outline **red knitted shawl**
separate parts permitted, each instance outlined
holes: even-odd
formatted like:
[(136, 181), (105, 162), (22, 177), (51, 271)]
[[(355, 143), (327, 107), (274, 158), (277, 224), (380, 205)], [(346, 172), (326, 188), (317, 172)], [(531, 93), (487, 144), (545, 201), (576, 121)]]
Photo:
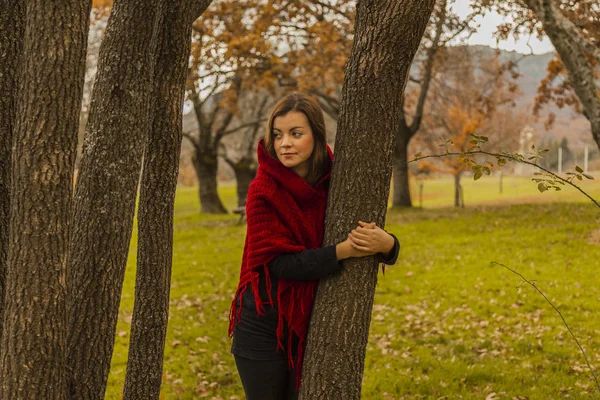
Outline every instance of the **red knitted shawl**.
[[(324, 233), (324, 222), (330, 174), (333, 156), (328, 147), (329, 167), (325, 176), (313, 187), (293, 171), (267, 153), (261, 140), (257, 149), (259, 165), (257, 175), (250, 185), (246, 203), (247, 230), (240, 275), (240, 280), (230, 312), (229, 336), (232, 335), (234, 324), (241, 319), (241, 308), (236, 307), (237, 300), (241, 301), (243, 293), (249, 286), (253, 293), (258, 315), (264, 315), (264, 305), (259, 294), (259, 269), (263, 269), (268, 293), (271, 297), (271, 285), (267, 264), (280, 254), (298, 252), (309, 249), (321, 247)], [(294, 367), (291, 345), (292, 332), (298, 336), (297, 385), (299, 387), (304, 347), (316, 289), (317, 281), (296, 281), (279, 279), (276, 303), (269, 297), (270, 304), (277, 304), (279, 317), (277, 329), (278, 346), (283, 349), (284, 324), (287, 324), (288, 358), (290, 367)]]

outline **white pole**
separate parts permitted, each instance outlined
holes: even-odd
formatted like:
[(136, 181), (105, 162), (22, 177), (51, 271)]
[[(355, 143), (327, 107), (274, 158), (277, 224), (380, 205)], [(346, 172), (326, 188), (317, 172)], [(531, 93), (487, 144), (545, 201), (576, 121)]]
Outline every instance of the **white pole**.
[(558, 150), (558, 174), (560, 175), (562, 172), (562, 147), (559, 147)]
[(587, 173), (588, 173), (588, 158), (589, 154), (588, 151), (588, 147), (586, 144), (584, 151), (584, 172)]

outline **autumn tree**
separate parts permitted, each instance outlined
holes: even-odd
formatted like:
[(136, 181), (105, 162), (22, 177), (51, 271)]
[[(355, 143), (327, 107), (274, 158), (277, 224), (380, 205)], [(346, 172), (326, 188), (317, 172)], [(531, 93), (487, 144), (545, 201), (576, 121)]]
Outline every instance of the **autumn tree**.
[(327, 3), (313, 0), (295, 1), (290, 7), (290, 21), (281, 25), (281, 34), (290, 35), (290, 51), (285, 55), (290, 65), (293, 82), (289, 76), (285, 82), (292, 83), (297, 90), (309, 93), (318, 99), (324, 111), (333, 119), (337, 121), (339, 117), (341, 88), (344, 81), (344, 74), (353, 40), (356, 1), (352, 1)]
[(559, 107), (568, 105), (583, 113), (590, 123), (591, 132), (596, 143), (600, 146), (600, 87), (598, 83), (600, 59), (600, 29), (598, 22), (600, 15), (600, 7), (596, 1), (590, 0), (579, 1), (555, 0), (480, 0), (484, 6), (493, 7), (500, 12), (511, 17), (513, 23), (502, 25), (499, 29), (499, 37), (504, 38), (510, 35), (547, 35), (556, 50), (560, 60), (551, 61), (548, 67), (548, 76), (540, 85), (536, 101), (538, 106), (554, 101)]
[(402, 105), (400, 112), (400, 121), (395, 131), (397, 137), (395, 150), (394, 163), (392, 207), (412, 207), (410, 191), (408, 163), (408, 151), (409, 145), (414, 136), (420, 131), (425, 112), (432, 80), (442, 65), (439, 59), (439, 54), (444, 51), (448, 43), (459, 35), (464, 34), (468, 35), (474, 32), (473, 19), (481, 13), (481, 9), (477, 7), (463, 20), (453, 13), (447, 0), (437, 0), (418, 52), (412, 65), (410, 78), (403, 96)]
[(256, 152), (256, 148), (259, 138), (265, 134), (265, 129), (268, 109), (273, 100), (273, 96), (267, 91), (253, 92), (246, 91), (239, 98), (240, 106), (239, 108), (240, 112), (237, 117), (241, 121), (249, 121), (251, 125), (244, 124), (244, 128), (239, 130), (237, 134), (230, 136), (231, 140), (227, 143), (222, 142), (219, 155), (234, 171), (237, 183), (238, 208), (246, 205), (246, 199), (249, 187), (257, 172), (258, 164), (255, 156)]
[[(83, 88), (87, 39), (91, 1), (64, 1), (52, 2), (26, 1), (22, 6), (10, 0), (1, 2), (0, 20), (4, 23), (1, 36), (2, 71), (0, 85), (2, 92), (2, 115), (8, 118), (2, 121), (2, 150), (7, 138), (12, 137), (12, 169), (10, 189), (10, 226), (2, 338), (0, 342), (0, 398), (5, 399), (65, 399), (67, 394), (67, 377), (66, 356), (68, 323), (66, 318), (67, 296), (65, 289), (71, 232), (73, 178), (79, 114)], [(11, 99), (6, 99), (13, 93), (18, 94)], [(2, 179), (5, 183), (4, 166)]]
[(191, 42), (192, 22), (210, 5), (210, 0), (196, 2), (185, 0), (165, 2), (164, 15), (158, 29), (158, 39), (154, 70), (153, 88), (151, 92), (151, 107), (149, 131), (144, 150), (144, 160), (138, 216), (138, 250), (134, 306), (127, 368), (123, 399), (158, 399), (163, 375), (163, 357), (168, 320), (172, 258), (174, 204), (182, 136), (182, 110)]
[(195, 131), (184, 132), (184, 136), (191, 143), (193, 164), (198, 177), (201, 212), (208, 213), (225, 213), (226, 211), (217, 193), (217, 175), (219, 155), (224, 137), (254, 125), (256, 121), (246, 121), (238, 118), (238, 98), (241, 92), (258, 88), (273, 90), (275, 81), (273, 64), (278, 64), (277, 56), (271, 56), (272, 44), (268, 39), (267, 30), (277, 20), (273, 18), (284, 5), (256, 0), (215, 2), (206, 12), (202, 18), (194, 23), (193, 28), (192, 54), (186, 89), (187, 98), (192, 105), (197, 124)]
[[(333, 5), (313, 0), (298, 0), (286, 2), (271, 2), (256, 0), (216, 2), (194, 26), (194, 38), (192, 46), (192, 62), (187, 86), (188, 98), (192, 104), (198, 124), (197, 130), (184, 133), (192, 145), (193, 163), (198, 176), (201, 211), (220, 213), (225, 211), (216, 191), (217, 179), (218, 155), (239, 151), (234, 148), (229, 149), (232, 140), (223, 141), (224, 136), (243, 130), (254, 131), (254, 121), (238, 114), (240, 93), (266, 91), (276, 98), (293, 89), (313, 94), (321, 100), (325, 110), (337, 119), (337, 111), (333, 110), (325, 98), (334, 99), (342, 83), (344, 66), (351, 40), (350, 28), (353, 22), (353, 2), (340, 2)], [(229, 163), (234, 169), (240, 185), (238, 198), (243, 198), (244, 187), (252, 174), (245, 159), (240, 163)]]
[[(496, 151), (500, 148), (509, 151), (516, 147), (516, 140), (522, 127), (510, 120), (510, 109), (514, 103), (517, 88), (512, 80), (510, 68), (513, 64), (500, 64), (498, 52), (489, 60), (484, 53), (480, 53), (467, 47), (458, 47), (444, 56), (442, 69), (438, 72), (439, 76), (432, 83), (432, 99), (430, 103), (428, 116), (425, 122), (425, 131), (428, 135), (429, 152), (436, 152), (440, 143), (438, 137), (445, 139), (440, 145), (451, 147), (447, 150), (462, 152), (468, 151), (472, 145), (473, 135), (487, 136), (487, 145)], [(463, 159), (445, 157), (439, 170), (451, 173), (454, 177), (455, 190), (454, 203), (456, 207), (463, 206), (461, 179), (463, 172), (472, 168)]]
[(8, 257), (9, 235), (10, 184), (11, 180), (11, 154), (13, 131), (16, 120), (16, 94), (18, 85), (17, 76), (20, 69), (20, 64), (25, 24), (25, 11), (23, 2), (12, 0), (1, 0), (0, 5), (0, 24), (3, 28), (0, 32), (0, 339), (2, 335), (2, 319), (4, 307), (4, 298)]
[[(333, 171), (326, 221), (325, 244), (337, 243), (361, 220), (374, 221), (380, 226), (384, 225), (393, 162), (394, 128), (398, 123), (401, 105), (400, 96), (404, 89), (408, 72), (434, 5), (434, 1), (388, 0), (369, 0), (358, 2), (354, 41), (345, 75), (336, 142), (336, 159)], [(377, 276), (377, 263), (373, 257), (348, 260), (341, 274), (323, 281), (319, 285), (312, 317), (303, 369), (303, 382), (300, 396), (304, 399), (359, 399), (360, 395), (365, 353)]]
[[(228, 129), (233, 119), (234, 114), (231, 110), (222, 106), (223, 93), (211, 91), (203, 99), (199, 90), (193, 81), (187, 84), (188, 97), (192, 103), (198, 126), (197, 133), (185, 132), (184, 137), (193, 145), (192, 162), (198, 178), (199, 188), (199, 197), (202, 213), (219, 214), (227, 213), (217, 191), (218, 151), (224, 137), (238, 131)], [(228, 82), (232, 86), (222, 90), (227, 90), (239, 92), (242, 80), (238, 78), (234, 81)], [(217, 89), (221, 84), (218, 77), (212, 88)]]

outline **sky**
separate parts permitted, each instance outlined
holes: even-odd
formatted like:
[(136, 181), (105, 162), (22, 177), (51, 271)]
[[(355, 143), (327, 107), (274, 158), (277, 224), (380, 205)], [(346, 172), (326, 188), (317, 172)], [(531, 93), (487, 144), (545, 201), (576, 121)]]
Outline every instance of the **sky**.
[[(493, 36), (493, 34), (499, 24), (504, 22), (504, 18), (496, 13), (490, 12), (484, 16), (476, 19), (480, 26), (476, 33), (471, 36), (466, 44), (475, 45), (486, 45), (495, 48), (527, 54), (530, 54), (531, 51), (527, 44), (528, 41), (535, 54), (542, 54), (555, 51), (549, 40), (545, 38), (541, 41), (534, 37), (521, 37), (519, 41), (515, 42), (512, 38), (508, 40), (498, 43)], [(456, 0), (453, 7), (454, 11), (461, 17), (465, 17), (470, 11), (469, 0)]]

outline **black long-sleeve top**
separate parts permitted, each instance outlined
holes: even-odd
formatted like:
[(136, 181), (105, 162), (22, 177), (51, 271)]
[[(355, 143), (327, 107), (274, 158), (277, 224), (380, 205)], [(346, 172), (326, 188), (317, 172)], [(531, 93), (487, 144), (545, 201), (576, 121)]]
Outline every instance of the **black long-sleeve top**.
[[(270, 303), (263, 269), (259, 271), (259, 293), (265, 307), (265, 314), (259, 316), (256, 311), (256, 305), (252, 290), (246, 290), (241, 297), (241, 319), (235, 324), (231, 351), (234, 355), (257, 360), (273, 360), (287, 357), (284, 353), (277, 350), (277, 343), (276, 332), (278, 321), (277, 305)], [(278, 255), (268, 265), (271, 284), (271, 298), (275, 302), (277, 301), (278, 279), (295, 280), (317, 280), (335, 273), (341, 271), (342, 265), (336, 260), (336, 246), (332, 245), (321, 248), (311, 249), (296, 253)], [(399, 254), (400, 244), (397, 238), (393, 235), (395, 244), (387, 260), (381, 252), (378, 256), (381, 263), (391, 265), (396, 262)], [(294, 344), (293, 349), (297, 348)]]

